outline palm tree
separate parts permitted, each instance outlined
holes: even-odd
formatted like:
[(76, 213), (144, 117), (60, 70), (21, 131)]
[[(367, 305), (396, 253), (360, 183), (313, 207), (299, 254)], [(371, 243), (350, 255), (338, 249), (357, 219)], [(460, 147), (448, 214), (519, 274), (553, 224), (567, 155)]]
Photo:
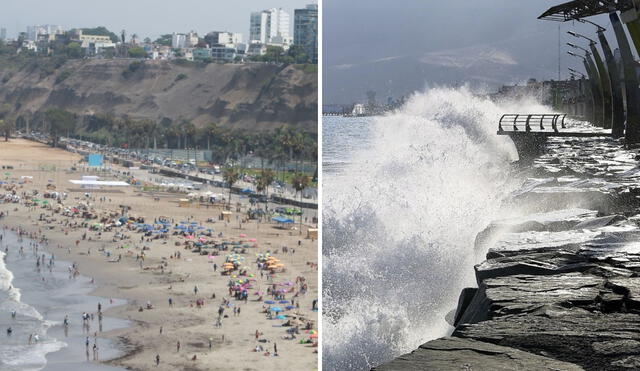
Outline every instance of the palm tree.
[[(291, 184), (296, 191), (296, 195), (299, 191), (300, 195), (300, 202), (302, 205), (302, 191), (309, 186), (309, 178), (306, 174), (298, 173), (291, 179)], [(302, 234), (302, 206), (300, 205), (300, 234)]]
[(216, 137), (219, 133), (219, 129), (216, 123), (210, 123), (203, 129), (205, 129), (206, 141), (207, 146), (207, 150), (211, 150), (210, 146), (211, 144), (211, 137)]
[(228, 184), (229, 190), (229, 197), (228, 204), (230, 207), (231, 203), (231, 192), (233, 184), (234, 184), (239, 180), (240, 174), (237, 168), (233, 167), (226, 167), (223, 171), (223, 177), (224, 181)]
[(261, 175), (258, 177), (256, 186), (259, 192), (265, 191), (265, 194), (267, 201), (265, 204), (265, 210), (268, 210), (268, 189), (270, 185), (275, 179), (275, 173), (270, 169), (265, 169), (267, 170), (262, 170)]
[(13, 128), (11, 122), (8, 120), (1, 120), (0, 118), (0, 132), (4, 137), (5, 142), (9, 141), (9, 137)]

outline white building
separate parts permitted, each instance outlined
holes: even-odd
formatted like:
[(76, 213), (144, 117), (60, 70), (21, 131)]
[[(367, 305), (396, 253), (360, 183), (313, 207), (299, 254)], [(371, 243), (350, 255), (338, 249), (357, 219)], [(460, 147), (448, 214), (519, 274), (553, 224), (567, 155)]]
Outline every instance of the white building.
[(252, 12), (250, 20), (250, 38), (249, 42), (252, 44), (275, 45), (287, 48), (291, 42), (290, 31), (290, 18), (288, 13), (281, 8), (273, 8), (257, 12)]
[(6, 28), (0, 28), (0, 40), (3, 41), (7, 39), (7, 33)]
[(115, 47), (115, 43), (112, 42), (110, 36), (95, 35), (91, 35), (83, 34), (81, 30), (79, 30), (78, 37), (81, 43), (82, 48), (88, 48), (92, 44), (99, 44), (102, 48)]
[(199, 42), (199, 38), (196, 32), (192, 31), (186, 35), (186, 47), (191, 48), (195, 47), (197, 46)]
[(171, 45), (173, 49), (181, 49), (186, 47), (186, 35), (184, 34), (178, 34), (174, 32), (172, 36), (172, 43)]

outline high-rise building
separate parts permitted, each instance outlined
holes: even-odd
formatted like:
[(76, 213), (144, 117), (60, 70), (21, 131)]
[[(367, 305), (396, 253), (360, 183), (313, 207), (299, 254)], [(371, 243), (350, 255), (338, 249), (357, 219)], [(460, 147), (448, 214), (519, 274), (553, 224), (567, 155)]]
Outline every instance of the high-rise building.
[(288, 47), (290, 40), (290, 18), (288, 13), (281, 8), (274, 8), (270, 9), (251, 13), (250, 24), (250, 38), (249, 42), (254, 44), (277, 45)]
[(173, 33), (172, 38), (172, 48), (177, 49), (185, 48), (186, 46), (187, 38), (185, 34), (183, 34)]
[(65, 33), (62, 27), (57, 25), (36, 25), (34, 26), (28, 26), (27, 28), (26, 39), (32, 41), (36, 41), (39, 35), (53, 35)]
[(294, 44), (302, 47), (313, 63), (317, 63), (318, 55), (318, 40), (318, 8), (317, 4), (309, 4), (303, 9), (295, 9), (294, 14)]
[(7, 37), (7, 33), (6, 28), (0, 28), (0, 40), (5, 41)]

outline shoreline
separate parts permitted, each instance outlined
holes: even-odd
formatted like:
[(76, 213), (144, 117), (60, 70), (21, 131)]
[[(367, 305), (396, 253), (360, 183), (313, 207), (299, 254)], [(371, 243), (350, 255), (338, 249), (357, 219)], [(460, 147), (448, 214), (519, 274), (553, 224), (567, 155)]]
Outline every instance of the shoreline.
[[(88, 277), (82, 276), (67, 279), (64, 269), (72, 264), (63, 260), (56, 260), (50, 270), (35, 271), (31, 266), (35, 261), (35, 255), (32, 249), (20, 256), (18, 246), (32, 246), (33, 240), (3, 223), (2, 233), (3, 237), (0, 246), (7, 249), (3, 264), (12, 277), (11, 286), (19, 291), (20, 300), (16, 302), (18, 307), (26, 305), (37, 311), (46, 325), (44, 334), (46, 341), (43, 345), (53, 342), (59, 344), (59, 349), (42, 354), (45, 361), (42, 370), (48, 371), (65, 370), (71, 367), (81, 367), (85, 370), (94, 371), (116, 371), (125, 369), (107, 366), (87, 360), (77, 354), (79, 341), (83, 342), (83, 336), (89, 336), (99, 347), (100, 359), (107, 361), (120, 356), (125, 351), (119, 344), (102, 336), (103, 332), (111, 331), (111, 329), (129, 325), (105, 315), (99, 322), (99, 336), (94, 337), (90, 331), (79, 333), (77, 324), (81, 308), (86, 308), (87, 314), (96, 302), (105, 303), (105, 308), (126, 304), (117, 299), (109, 305), (109, 299), (91, 295), (95, 288)], [(63, 306), (69, 309), (64, 314), (70, 316), (70, 327), (63, 326), (60, 311)], [(53, 256), (46, 245), (37, 243), (39, 251), (45, 251), (49, 257)], [(16, 333), (11, 335), (15, 340), (20, 333), (19, 329), (14, 327), (13, 321), (8, 324)], [(52, 294), (52, 300), (46, 302), (39, 300), (41, 295)]]

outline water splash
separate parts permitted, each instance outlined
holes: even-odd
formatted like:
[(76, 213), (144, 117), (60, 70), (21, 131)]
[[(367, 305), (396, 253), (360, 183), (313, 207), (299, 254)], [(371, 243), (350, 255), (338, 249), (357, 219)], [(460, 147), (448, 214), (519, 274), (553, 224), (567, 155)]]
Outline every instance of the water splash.
[(517, 156), (514, 145), (506, 138), (496, 136), (497, 121), (504, 112), (543, 113), (550, 110), (531, 100), (497, 104), (486, 98), (474, 95), (468, 89), (434, 88), (413, 96), (401, 111), (372, 120), (371, 140), (355, 151), (349, 164), (339, 173), (323, 179), (323, 368), (330, 370), (364, 370), (416, 348), (421, 343), (447, 334), (451, 329), (444, 319), (445, 314), (455, 307), (461, 288), (474, 285), (473, 270), (475, 237), (490, 221), (499, 217), (502, 199), (520, 183), (510, 175), (511, 163)]

